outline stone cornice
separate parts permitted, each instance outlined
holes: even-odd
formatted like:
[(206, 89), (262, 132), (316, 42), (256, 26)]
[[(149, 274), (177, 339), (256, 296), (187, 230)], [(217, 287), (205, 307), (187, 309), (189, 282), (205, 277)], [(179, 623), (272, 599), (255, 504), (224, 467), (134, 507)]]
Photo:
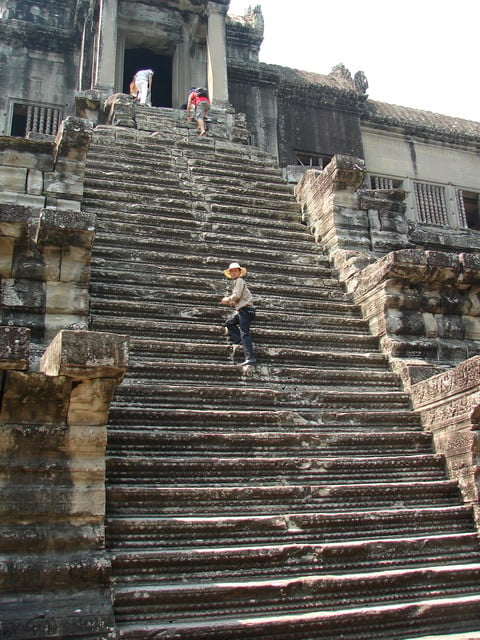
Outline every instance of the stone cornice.
[(362, 123), (374, 128), (381, 130), (390, 131), (393, 129), (403, 136), (418, 138), (424, 140), (432, 140), (454, 144), (469, 145), (475, 144), (476, 146), (480, 145), (480, 130), (478, 133), (474, 131), (449, 126), (441, 116), (438, 117), (438, 124), (432, 121), (427, 122), (410, 118), (404, 117), (400, 114), (396, 115), (373, 111), (370, 107), (371, 103), (367, 103), (360, 115)]

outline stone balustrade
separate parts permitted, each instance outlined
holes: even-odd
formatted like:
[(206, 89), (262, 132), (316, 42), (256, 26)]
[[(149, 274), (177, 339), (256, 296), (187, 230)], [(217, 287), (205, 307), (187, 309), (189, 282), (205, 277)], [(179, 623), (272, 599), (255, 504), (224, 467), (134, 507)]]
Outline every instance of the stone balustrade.
[(480, 523), (480, 487), (479, 483), (480, 459), (480, 356), (475, 356), (454, 368), (411, 386), (411, 395), (414, 409), (420, 413), (424, 427), (433, 434), (436, 451), (445, 456), (450, 476), (458, 481), (465, 501), (473, 506), (478, 526)]

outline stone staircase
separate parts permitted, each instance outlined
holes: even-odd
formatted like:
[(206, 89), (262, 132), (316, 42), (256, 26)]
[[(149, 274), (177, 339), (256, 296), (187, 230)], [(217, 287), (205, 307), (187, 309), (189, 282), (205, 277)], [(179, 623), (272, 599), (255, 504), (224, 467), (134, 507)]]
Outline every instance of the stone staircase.
[[(272, 158), (252, 147), (227, 141), (221, 127), (200, 140), (177, 111), (137, 108), (141, 130), (99, 125), (88, 156), (84, 208), (97, 215), (97, 233), (92, 260), (91, 329), (131, 335), (130, 371), (116, 394), (110, 415), (107, 469), (107, 546), (112, 560), (115, 612), (120, 638), (186, 638), (412, 640), (426, 636), (473, 639), (480, 628), (480, 554), (471, 509), (462, 504), (456, 484), (446, 478), (443, 457), (433, 454), (431, 442), (364, 323), (332, 273), (329, 264), (300, 221), (299, 209)], [(259, 366), (235, 367), (222, 330), (228, 311), (218, 304), (227, 286), (222, 271), (235, 259), (249, 268), (248, 281), (257, 303), (258, 318), (252, 328)]]

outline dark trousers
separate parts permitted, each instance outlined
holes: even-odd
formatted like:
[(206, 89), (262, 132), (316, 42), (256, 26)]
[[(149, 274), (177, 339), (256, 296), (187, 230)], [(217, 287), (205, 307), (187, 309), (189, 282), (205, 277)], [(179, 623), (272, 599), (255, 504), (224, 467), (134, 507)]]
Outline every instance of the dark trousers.
[(250, 324), (255, 318), (256, 312), (254, 306), (247, 306), (239, 310), (230, 318), (226, 321), (225, 325), (227, 328), (231, 339), (234, 344), (242, 344), (245, 356), (245, 360), (255, 361), (252, 340), (250, 333)]

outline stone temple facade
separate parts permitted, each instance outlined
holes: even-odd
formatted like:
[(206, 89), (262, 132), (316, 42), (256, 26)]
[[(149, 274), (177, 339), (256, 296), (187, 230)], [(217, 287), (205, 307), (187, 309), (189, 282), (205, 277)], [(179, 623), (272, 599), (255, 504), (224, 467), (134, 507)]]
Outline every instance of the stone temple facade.
[[(128, 369), (130, 336), (106, 325), (92, 331), (91, 262), (97, 223), (92, 200), (95, 169), (90, 168), (88, 195), (85, 186), (88, 155), (96, 130), (123, 150), (160, 139), (180, 141), (171, 154), (180, 183), (190, 171), (182, 146), (189, 137), (181, 107), (190, 86), (207, 86), (212, 101), (211, 122), (220, 159), (252, 145), (251, 161), (268, 155), (295, 196), (302, 226), (310, 232), (342, 287), (356, 305), (425, 428), (479, 524), (480, 520), (478, 475), (480, 395), (480, 123), (370, 100), (365, 72), (352, 73), (341, 64), (323, 75), (258, 62), (264, 27), (261, 7), (252, 7), (245, 16), (227, 17), (228, 0), (0, 0), (0, 274), (1, 282), (0, 375), (2, 383), (0, 417), (0, 453), (2, 481), (0, 636), (17, 640), (39, 638), (118, 638), (112, 598), (111, 562), (105, 551), (105, 454), (111, 402)], [(153, 68), (152, 110), (140, 109), (128, 94), (129, 83), (137, 68)], [(192, 208), (203, 224), (216, 209), (207, 202), (203, 209), (194, 201)], [(159, 209), (177, 206), (166, 185)], [(191, 637), (167, 632), (159, 637)], [(97, 271), (107, 270), (101, 258)]]

